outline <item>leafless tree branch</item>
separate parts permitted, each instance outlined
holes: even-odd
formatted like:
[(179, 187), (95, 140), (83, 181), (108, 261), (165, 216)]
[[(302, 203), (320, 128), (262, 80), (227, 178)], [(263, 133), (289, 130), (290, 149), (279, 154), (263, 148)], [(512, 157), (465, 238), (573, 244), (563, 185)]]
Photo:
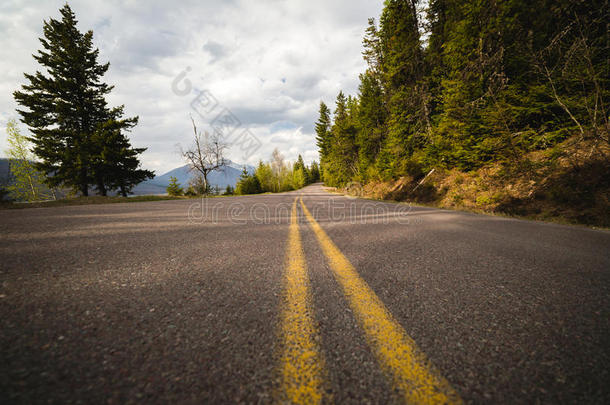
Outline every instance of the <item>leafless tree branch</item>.
[(226, 163), (224, 156), (224, 152), (228, 146), (217, 133), (211, 135), (207, 132), (203, 132), (198, 131), (194, 120), (191, 115), (191, 119), (194, 135), (194, 142), (190, 149), (184, 150), (181, 149), (181, 154), (188, 164), (190, 171), (194, 171), (202, 178), (204, 191), (206, 194), (209, 188), (208, 175), (213, 171), (222, 171)]

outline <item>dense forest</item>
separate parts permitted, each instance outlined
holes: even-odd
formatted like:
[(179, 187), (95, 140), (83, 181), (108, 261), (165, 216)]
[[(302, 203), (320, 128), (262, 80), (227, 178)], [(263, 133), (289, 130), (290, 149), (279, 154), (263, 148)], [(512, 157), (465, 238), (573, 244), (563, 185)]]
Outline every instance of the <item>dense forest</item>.
[[(549, 204), (591, 198), (587, 207), (608, 208), (608, 145), (610, 102), (610, 64), (609, 9), (607, 1), (542, 0), (478, 1), (432, 0), (426, 3), (415, 0), (387, 0), (378, 22), (371, 18), (363, 40), (363, 55), (368, 67), (360, 76), (358, 95), (338, 94), (333, 111), (322, 101), (316, 128), (322, 177), (327, 185), (344, 187), (353, 182), (366, 185), (388, 183), (384, 197), (401, 188), (403, 198), (433, 170), (430, 180), (411, 197), (459, 206), (468, 193), (459, 193), (471, 182), (496, 187), (491, 194), (483, 187), (472, 194), (473, 204), (498, 208), (523, 205), (526, 198), (546, 199)], [(523, 195), (515, 192), (517, 179), (538, 185)], [(589, 184), (576, 186), (574, 175), (587, 177)]]

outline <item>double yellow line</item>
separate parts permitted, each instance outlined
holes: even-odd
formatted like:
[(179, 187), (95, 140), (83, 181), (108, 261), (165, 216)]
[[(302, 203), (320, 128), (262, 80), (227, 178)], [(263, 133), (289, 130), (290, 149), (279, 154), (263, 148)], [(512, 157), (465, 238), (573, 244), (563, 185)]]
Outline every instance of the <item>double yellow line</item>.
[(301, 244), (301, 240), (297, 218), (297, 200), (295, 199), (292, 210), (286, 259), (285, 289), (284, 296), (284, 308), (282, 312), (281, 329), (283, 344), (283, 352), (280, 363), (281, 375), (281, 385), (278, 397), (279, 402), (285, 402), (299, 404), (320, 403), (324, 396), (323, 384), (326, 378), (324, 374), (323, 359), (316, 339), (318, 332), (313, 319), (313, 310), (311, 304), (311, 295), (305, 259)]
[[(313, 217), (301, 199), (302, 209), (328, 261), (329, 265), (364, 333), (380, 365), (395, 387), (399, 389), (406, 403), (429, 404), (457, 404), (462, 402), (458, 394), (430, 363), (372, 290)], [(314, 322), (305, 260), (301, 245), (297, 217), (297, 199), (295, 199), (292, 210), (287, 260), (285, 307), (282, 323), (284, 353), (281, 364), (282, 378), (279, 401), (294, 403), (318, 403), (332, 399), (324, 397), (325, 376), (323, 358), (319, 347), (316, 343), (317, 333)]]

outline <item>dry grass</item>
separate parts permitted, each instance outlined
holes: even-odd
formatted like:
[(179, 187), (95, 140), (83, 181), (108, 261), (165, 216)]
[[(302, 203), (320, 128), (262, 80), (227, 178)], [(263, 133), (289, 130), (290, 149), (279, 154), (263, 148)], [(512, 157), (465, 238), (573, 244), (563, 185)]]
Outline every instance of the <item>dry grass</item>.
[(457, 170), (437, 170), (418, 187), (419, 180), (407, 176), (391, 182), (371, 182), (360, 188), (352, 187), (343, 191), (349, 194), (383, 200), (411, 201), (437, 207), (514, 216), (532, 219), (610, 228), (610, 149), (607, 144), (594, 144), (571, 139), (551, 150), (532, 152), (515, 161), (497, 163), (469, 172), (461, 172)]

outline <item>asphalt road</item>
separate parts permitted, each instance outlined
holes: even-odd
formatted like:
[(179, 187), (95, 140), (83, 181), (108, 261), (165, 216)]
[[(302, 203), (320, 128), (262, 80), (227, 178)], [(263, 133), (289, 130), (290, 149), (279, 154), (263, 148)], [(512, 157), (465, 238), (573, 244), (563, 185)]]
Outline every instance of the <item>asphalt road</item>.
[(281, 402), (366, 403), (438, 402), (457, 403), (610, 403), (610, 232), (343, 197), (326, 193), (318, 184), (296, 192), (255, 196), (0, 211), (0, 403), (258, 403)]

